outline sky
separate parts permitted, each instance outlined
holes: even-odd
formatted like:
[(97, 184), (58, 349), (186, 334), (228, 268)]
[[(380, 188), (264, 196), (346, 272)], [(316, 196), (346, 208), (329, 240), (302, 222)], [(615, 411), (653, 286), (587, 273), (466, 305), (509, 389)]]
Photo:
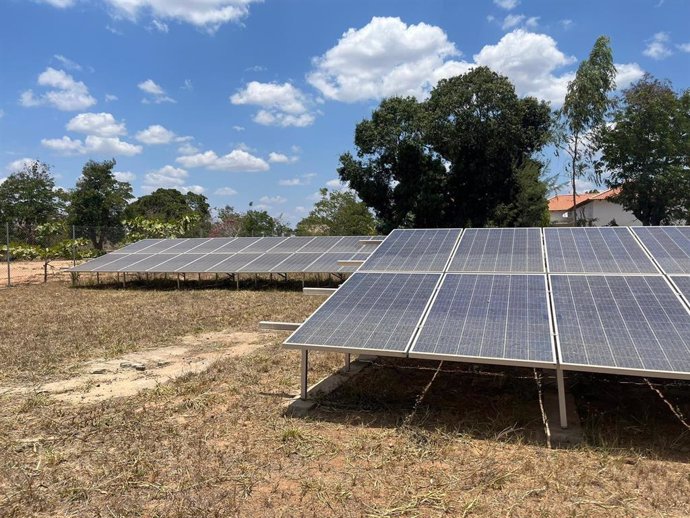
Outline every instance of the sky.
[[(2, 0), (0, 7), (0, 181), (28, 160), (38, 159), (50, 165), (60, 187), (73, 188), (86, 161), (115, 158), (117, 178), (130, 182), (137, 197), (161, 187), (204, 193), (213, 208), (228, 205), (245, 211), (250, 203), (294, 224), (311, 210), (321, 187), (344, 188), (336, 178), (339, 155), (352, 150), (355, 125), (369, 116), (383, 97), (409, 94), (423, 100), (439, 79), (456, 75), (483, 64), (510, 78), (520, 96), (533, 95), (558, 108), (581, 60), (586, 58), (598, 35), (610, 36), (621, 89), (648, 73), (671, 82), (678, 91), (690, 87), (690, 0), (609, 0), (605, 1), (501, 0), (464, 1), (452, 0)], [(562, 162), (547, 155), (551, 174), (560, 174)]]

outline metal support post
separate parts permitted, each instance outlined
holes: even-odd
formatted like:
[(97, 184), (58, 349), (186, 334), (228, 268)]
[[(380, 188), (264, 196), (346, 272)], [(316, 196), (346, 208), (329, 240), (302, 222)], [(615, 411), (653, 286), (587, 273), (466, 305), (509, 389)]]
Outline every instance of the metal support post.
[(7, 273), (7, 287), (11, 287), (11, 277), (10, 254), (10, 239), (9, 222), (6, 222), (6, 247), (7, 245), (6, 251)]
[(98, 285), (100, 285), (100, 277), (99, 272), (96, 272), (96, 280)]
[(180, 287), (180, 275), (178, 272), (177, 277), (177, 288), (179, 291)]
[(301, 387), (300, 396), (302, 400), (307, 400), (308, 378), (308, 349), (302, 349), (301, 354)]
[(122, 282), (123, 288), (126, 288), (126, 272), (123, 272), (123, 278)]
[(72, 250), (73, 262), (73, 266), (76, 266), (76, 232), (75, 225), (72, 225)]
[(567, 415), (566, 403), (565, 396), (565, 389), (563, 372), (561, 368), (557, 367), (556, 371), (557, 383), (557, 387), (559, 406), (560, 422), (561, 428), (566, 429), (568, 428)]
[(349, 372), (350, 371), (351, 355), (350, 353), (345, 353), (345, 371)]

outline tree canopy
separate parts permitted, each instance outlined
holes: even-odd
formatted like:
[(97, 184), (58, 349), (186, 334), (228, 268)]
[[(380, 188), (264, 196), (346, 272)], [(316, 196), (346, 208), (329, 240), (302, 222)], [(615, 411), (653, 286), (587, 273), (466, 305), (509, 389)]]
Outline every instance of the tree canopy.
[(127, 207), (125, 211), (125, 219), (130, 220), (138, 218), (166, 223), (177, 223), (189, 216), (193, 216), (196, 223), (190, 226), (188, 232), (188, 237), (192, 237), (207, 234), (211, 225), (211, 215), (210, 206), (207, 199), (204, 195), (191, 192), (183, 194), (176, 189), (160, 188), (151, 193), (141, 197)]
[(376, 214), (381, 231), (387, 232), (396, 227), (427, 227), (540, 225), (546, 210), (546, 200), (532, 194), (547, 191), (540, 178), (542, 164), (533, 157), (548, 142), (551, 117), (548, 105), (533, 98), (519, 98), (509, 80), (485, 67), (478, 67), (463, 75), (439, 81), (427, 101), (419, 102), (412, 98), (393, 98), (384, 100), (369, 119), (358, 123), (355, 132), (356, 157), (347, 152), (340, 157), (339, 175)]
[(64, 213), (66, 194), (62, 191), (56, 189), (54, 179), (50, 171), (50, 166), (42, 162), (36, 160), (26, 164), (18, 171), (11, 173), (0, 186), (0, 222), (10, 222), (12, 235), (18, 239), (33, 244), (37, 241), (36, 227), (60, 219)]
[(630, 211), (645, 225), (660, 225), (689, 220), (690, 200), (690, 90), (677, 94), (670, 83), (647, 75), (623, 92), (619, 109), (615, 111), (612, 124), (602, 134), (602, 155), (599, 168), (611, 174), (608, 182), (611, 187), (620, 187), (621, 191), (616, 198), (626, 210)]
[(266, 236), (279, 236), (288, 235), (293, 232), (286, 223), (284, 223), (280, 217), (277, 218), (270, 215), (267, 211), (263, 210), (250, 209), (242, 215), (241, 221), (238, 232), (238, 236), (253, 236), (257, 237)]
[(357, 199), (354, 193), (350, 191), (329, 191), (324, 187), (320, 192), (321, 198), (307, 216), (298, 223), (296, 229), (296, 234), (305, 236), (330, 235), (340, 236), (351, 235), (371, 235), (375, 233), (375, 221), (371, 213), (365, 204)]
[(116, 240), (122, 237), (121, 221), (129, 200), (133, 198), (131, 185), (126, 182), (121, 182), (116, 179), (112, 170), (116, 163), (114, 159), (101, 162), (90, 160), (83, 167), (82, 174), (70, 196), (69, 216), (68, 223), (80, 227), (80, 234), (90, 239), (94, 247), (98, 250), (102, 250), (106, 242)]

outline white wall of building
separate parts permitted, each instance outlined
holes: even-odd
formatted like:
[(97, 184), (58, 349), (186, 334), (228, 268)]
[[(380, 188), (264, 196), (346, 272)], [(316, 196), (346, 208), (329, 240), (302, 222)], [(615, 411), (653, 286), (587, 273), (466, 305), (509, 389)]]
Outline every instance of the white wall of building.
[(613, 203), (607, 200), (591, 200), (581, 208), (584, 209), (584, 216), (589, 220), (593, 220), (593, 226), (607, 226), (613, 219), (620, 226), (624, 226), (641, 225), (641, 222), (630, 212), (624, 210), (622, 206), (616, 203)]

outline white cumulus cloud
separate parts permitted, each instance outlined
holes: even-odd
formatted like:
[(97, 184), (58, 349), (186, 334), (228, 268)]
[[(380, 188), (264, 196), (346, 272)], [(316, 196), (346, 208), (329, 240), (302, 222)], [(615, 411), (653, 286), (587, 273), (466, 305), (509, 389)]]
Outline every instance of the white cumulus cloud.
[(670, 38), (669, 34), (665, 32), (658, 32), (649, 40), (646, 47), (643, 52), (644, 55), (656, 60), (662, 60), (674, 54), (669, 46)]
[(128, 171), (124, 172), (116, 171), (117, 172), (113, 172), (115, 179), (121, 182), (131, 182), (136, 179), (136, 175), (133, 173)]
[(275, 196), (263, 196), (259, 199), (259, 203), (263, 205), (268, 206), (280, 205), (286, 203), (287, 199), (282, 196), (279, 195)]
[(310, 185), (311, 181), (316, 175), (315, 173), (310, 173), (308, 174), (302, 175), (298, 177), (286, 179), (282, 179), (278, 182), (280, 186), (284, 186), (289, 187)]
[(63, 55), (59, 54), (56, 54), (52, 57), (60, 63), (63, 68), (70, 70), (74, 70), (78, 71), (82, 69), (81, 65)]
[(309, 111), (310, 100), (304, 93), (290, 83), (263, 83), (256, 81), (251, 81), (242, 89), (230, 96), (231, 103), (237, 105), (253, 105), (261, 108), (255, 115), (253, 120), (261, 125), (294, 126), (301, 127), (311, 125), (316, 117)]
[(74, 111), (88, 108), (96, 103), (96, 99), (91, 96), (87, 87), (82, 81), (76, 81), (69, 73), (49, 67), (38, 76), (38, 85), (47, 88), (46, 92), (36, 95), (31, 89), (22, 93), (20, 97), (20, 105), (27, 107), (31, 107), (49, 105), (63, 111)]
[(8, 172), (13, 173), (23, 169), (25, 167), (34, 163), (35, 159), (26, 157), (19, 159), (15, 160), (6, 165), (6, 169)]
[(223, 188), (219, 188), (214, 191), (214, 195), (225, 196), (232, 196), (237, 194), (236, 190), (230, 187), (221, 187)]
[(201, 186), (197, 185), (186, 185), (189, 174), (186, 170), (169, 165), (167, 165), (159, 169), (151, 171), (145, 174), (142, 190), (146, 192), (151, 192), (159, 188), (171, 188), (176, 189), (183, 193), (192, 192), (200, 194), (206, 190)]
[(507, 10), (511, 10), (515, 8), (520, 3), (519, 0), (494, 0), (494, 4), (502, 8)]
[(270, 152), (268, 158), (269, 162), (274, 163), (293, 163), (299, 160), (299, 156), (288, 156), (284, 154), (275, 152)]
[(66, 130), (89, 135), (96, 135), (102, 137), (113, 137), (125, 135), (127, 133), (125, 123), (116, 120), (111, 113), (102, 112), (100, 113), (81, 113), (72, 118), (66, 125)]
[(460, 54), (441, 28), (423, 23), (408, 26), (398, 18), (386, 17), (374, 17), (369, 23), (360, 29), (351, 28), (343, 34), (337, 44), (321, 56), (313, 60), (313, 69), (307, 76), (308, 81), (327, 98), (348, 102), (380, 98), (395, 95), (411, 95), (422, 98), (441, 76), (445, 76), (444, 71), (454, 70), (456, 63), (448, 59)]
[[(117, 13), (135, 21), (144, 13), (159, 19), (169, 19), (188, 23), (212, 33), (224, 24), (232, 22), (239, 22), (249, 14), (249, 6), (254, 0), (121, 0), (105, 0), (116, 9)], [(54, 1), (68, 1), (66, 0), (50, 0)]]
[(176, 137), (175, 133), (160, 125), (156, 124), (157, 125), (151, 125), (144, 130), (138, 132), (135, 137), (139, 141), (148, 145), (156, 145), (167, 144), (173, 141)]
[(177, 103), (174, 99), (168, 96), (163, 88), (150, 78), (137, 85), (139, 89), (148, 95), (141, 101), (146, 104), (151, 103), (157, 104), (166, 103)]
[(205, 168), (211, 170), (234, 172), (252, 172), (265, 171), (269, 169), (269, 164), (264, 160), (242, 149), (236, 149), (225, 155), (220, 156), (211, 150), (190, 155), (179, 156), (176, 161), (185, 167), (192, 168)]
[(143, 150), (142, 146), (131, 144), (122, 140), (117, 137), (103, 137), (95, 135), (88, 135), (83, 141), (65, 136), (53, 139), (42, 139), (41, 142), (43, 146), (56, 152), (63, 155), (86, 155), (115, 156), (119, 155), (130, 156), (140, 154)]

